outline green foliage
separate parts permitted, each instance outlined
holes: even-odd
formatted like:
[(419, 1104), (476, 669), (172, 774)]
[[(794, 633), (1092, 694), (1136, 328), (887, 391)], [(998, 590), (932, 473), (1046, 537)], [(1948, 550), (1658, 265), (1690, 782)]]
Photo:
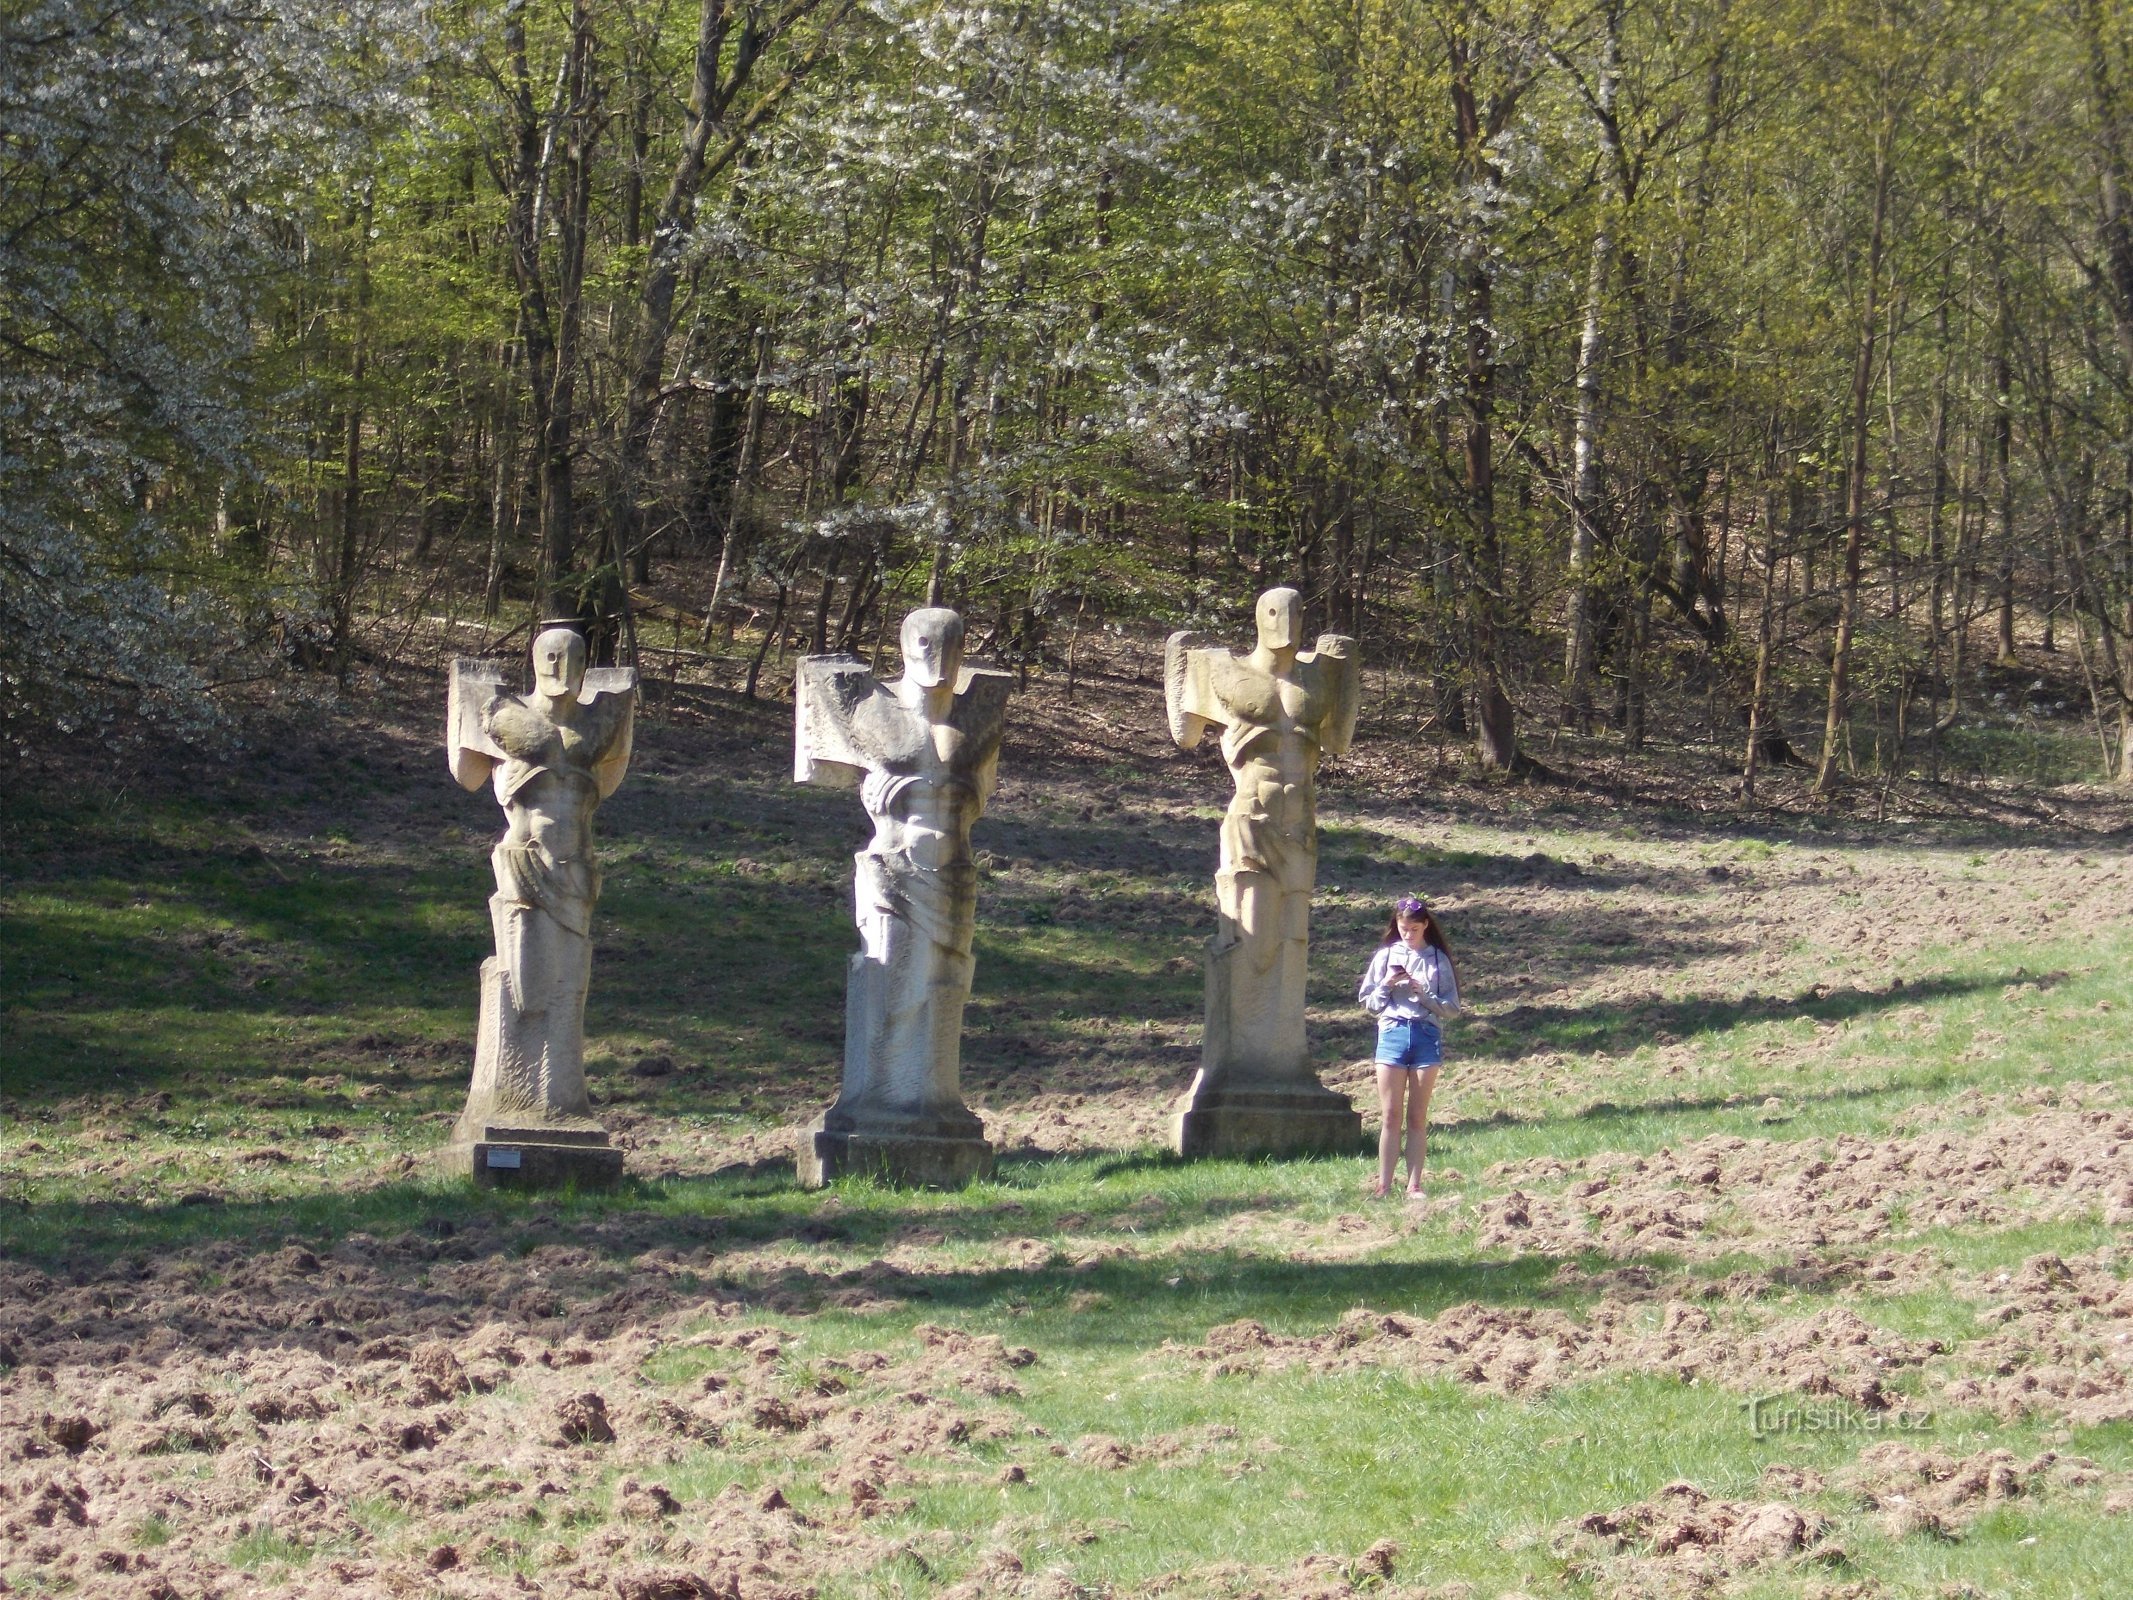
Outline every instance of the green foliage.
[[(974, 613), (1011, 664), (1056, 669), (1086, 628), (1222, 618), (1257, 584), (1296, 581), (1322, 621), (1430, 672), (1436, 715), (1455, 723), (1482, 680), (1504, 681), (1530, 722), (1563, 694), (1565, 618), (1587, 618), (1602, 705), (1635, 743), (1654, 715), (1731, 739), (1770, 589), (1772, 714), (1797, 723), (1825, 686), (1839, 610), (1862, 623), (1843, 719), (1887, 727), (1886, 772), (1973, 687), (1998, 586), (2024, 635), (2049, 611), (2111, 710), (2133, 690), (2126, 434), (2133, 233), (2118, 212), (2133, 135), (2123, 8), (1921, 0), (1796, 4), (1196, 0), (1182, 7), (1061, 0), (1006, 11), (947, 0), (801, 4), (744, 50), (724, 7), (368, 8), (270, 25), (210, 7), (128, 74), (99, 61), (96, 18), (68, 0), (41, 0), (53, 31), (7, 56), (9, 238), (7, 409), (33, 422), (8, 460), (0, 645), (25, 718), (77, 722), (129, 699), (169, 714), (231, 646), (348, 672), (362, 632), (420, 615), (512, 621), (580, 600), (617, 633), (658, 611), (677, 641), (710, 602), (773, 587), (787, 627), (813, 601), (825, 644), (867, 648), (890, 613), (935, 588)], [(709, 123), (690, 121), (697, 37), (719, 42)], [(1838, 569), (1854, 489), (1866, 519), (1860, 595)], [(1572, 564), (1573, 497), (1582, 494), (1592, 548)], [(167, 145), (167, 160), (131, 163), (137, 137)]]

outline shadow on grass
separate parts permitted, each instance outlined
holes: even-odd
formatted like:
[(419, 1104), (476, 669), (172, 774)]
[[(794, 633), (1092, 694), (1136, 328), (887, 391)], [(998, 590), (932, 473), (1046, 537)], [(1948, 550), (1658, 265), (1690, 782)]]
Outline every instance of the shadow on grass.
[[(1212, 1325), (1252, 1317), (1279, 1333), (1318, 1331), (1357, 1306), (1431, 1316), (1462, 1303), (1578, 1310), (1606, 1292), (1584, 1281), (1606, 1267), (1643, 1266), (1656, 1272), (1673, 1266), (1660, 1260), (1533, 1254), (1505, 1260), (1430, 1259), (1401, 1262), (1302, 1262), (1239, 1251), (1219, 1251), (1181, 1260), (1114, 1258), (1081, 1266), (883, 1276), (865, 1284), (865, 1293), (929, 1316), (1013, 1316), (1018, 1334), (1068, 1346), (1147, 1348), (1168, 1340), (1197, 1343)], [(838, 1284), (793, 1271), (764, 1286), (794, 1308), (833, 1303)]]
[[(420, 1250), (419, 1237), (487, 1239), (492, 1249), (522, 1251), (552, 1244), (581, 1248), (609, 1261), (625, 1261), (647, 1250), (750, 1247), (789, 1243), (883, 1254), (906, 1244), (981, 1243), (1005, 1240), (1152, 1239), (1245, 1212), (1304, 1202), (1299, 1197), (1271, 1195), (1246, 1175), (1235, 1193), (1151, 1196), (1144, 1188), (1105, 1190), (1076, 1181), (1106, 1175), (1102, 1163), (1086, 1156), (1003, 1161), (1005, 1182), (944, 1194), (900, 1191), (852, 1181), (829, 1191), (799, 1189), (788, 1158), (725, 1167), (706, 1177), (631, 1178), (609, 1192), (483, 1190), (442, 1177), (206, 1204), (87, 1201), (0, 1205), (0, 1256), (70, 1267), (144, 1252), (232, 1244), (255, 1251), (294, 1241), (329, 1251), (358, 1236)], [(1150, 1165), (1186, 1167), (1173, 1158)]]
[[(2083, 825), (2084, 802), (1959, 781), (1905, 780), (1898, 813), (1880, 822), (1861, 815), (1831, 817), (1816, 810), (1740, 809), (1694, 804), (1659, 780), (1661, 770), (1608, 770), (1623, 754), (1618, 746), (1576, 740), (1560, 757), (1574, 769), (1529, 786), (1439, 784), (1428, 795), (1428, 820), (1500, 827), (1511, 817), (1568, 830), (1630, 826), (1625, 838), (1707, 844), (1720, 839), (1752, 840), (1836, 853), (1892, 848), (2093, 850), (2100, 840), (2122, 840), (2126, 833), (2113, 806), (2090, 805), (2096, 822)], [(1328, 774), (1328, 806), (1406, 822), (1419, 818), (1385, 803), (1376, 780), (1335, 769)], [(1733, 782), (1738, 770), (1722, 762), (1703, 765), (1690, 782), (1708, 785), (1707, 793)], [(1412, 737), (1382, 725), (1373, 729), (1367, 709), (1358, 741)]]
[[(116, 1201), (63, 1201), (0, 1207), (0, 1256), (65, 1264), (105, 1261), (130, 1251), (192, 1248), (223, 1239), (262, 1249), (299, 1237), (328, 1249), (357, 1232), (383, 1237), (422, 1232), (441, 1216), (478, 1232), (509, 1234), (515, 1248), (571, 1243), (612, 1258), (657, 1248), (763, 1247), (785, 1242), (883, 1254), (903, 1245), (1009, 1240), (1150, 1239), (1245, 1212), (1316, 1206), (1324, 1201), (1279, 1175), (1297, 1162), (1207, 1163), (1146, 1146), (1131, 1150), (1003, 1153), (995, 1182), (953, 1195), (913, 1196), (858, 1185), (824, 1193), (799, 1190), (784, 1156), (660, 1178), (632, 1178), (612, 1195), (481, 1192), (435, 1179), (195, 1206)], [(1623, 1148), (1656, 1147), (1719, 1132), (1771, 1137), (1758, 1108), (1736, 1094), (1598, 1102), (1564, 1113), (1522, 1116), (1500, 1108), (1484, 1118), (1442, 1118), (1434, 1128), (1433, 1147), (1440, 1164), (1489, 1159), (1472, 1142), (1499, 1130), (1644, 1125), (1614, 1136)], [(1791, 1094), (1787, 1099), (1788, 1121), (1822, 1107), (1898, 1099), (1944, 1088), (1959, 1080), (1935, 1070)], [(1374, 1154), (1374, 1129), (1368, 1123), (1353, 1153), (1338, 1164)]]
[[(565, 1245), (617, 1264), (651, 1250), (755, 1250), (787, 1245), (883, 1257), (907, 1246), (1010, 1243), (1066, 1249), (1075, 1242), (1156, 1244), (1207, 1224), (1251, 1213), (1319, 1212), (1331, 1199), (1308, 1174), (1315, 1165), (1342, 1169), (1375, 1153), (1375, 1131), (1367, 1126), (1353, 1155), (1231, 1161), (1190, 1160), (1162, 1148), (1002, 1154), (994, 1181), (951, 1193), (912, 1193), (851, 1181), (828, 1190), (801, 1190), (784, 1156), (660, 1178), (632, 1176), (607, 1193), (488, 1190), (437, 1177), (204, 1205), (68, 1201), (0, 1206), (0, 1256), (68, 1268), (138, 1254), (230, 1244), (257, 1251), (295, 1240), (327, 1251), (358, 1235), (420, 1250), (422, 1238), (480, 1240), (493, 1253)], [(1614, 1135), (1621, 1150), (1656, 1148), (1717, 1132), (1770, 1136), (1758, 1109), (1736, 1095), (1593, 1103), (1566, 1114), (1526, 1117), (1500, 1109), (1485, 1118), (1441, 1120), (1433, 1129), (1432, 1150), (1441, 1166), (1486, 1158), (1473, 1141), (1498, 1130), (1647, 1123), (1636, 1136)], [(1834, 1086), (1788, 1097), (1788, 1121), (1817, 1109), (1919, 1095), (1953, 1083), (1948, 1073), (1928, 1071), (1865, 1085)]]
[(1817, 1022), (1841, 1022), (1899, 1006), (1937, 1001), (1995, 990), (2034, 974), (2010, 971), (1994, 975), (1932, 978), (1884, 990), (1810, 989), (1792, 997), (1754, 996), (1743, 998), (1688, 997), (1591, 1006), (1516, 1006), (1489, 1016), (1490, 1034), (1461, 1040), (1462, 1053), (1487, 1059), (1514, 1060), (1538, 1048), (1577, 1052), (1622, 1053), (1653, 1042), (1661, 1032), (1679, 1040), (1703, 1034), (1722, 1033), (1764, 1021), (1807, 1019)]
[[(1563, 1115), (1523, 1116), (1500, 1108), (1483, 1117), (1463, 1119), (1454, 1114), (1432, 1124), (1431, 1137), (1449, 1149), (1462, 1137), (1496, 1129), (1533, 1129), (1571, 1124), (1628, 1122), (1643, 1118), (1709, 1118), (1705, 1129), (1655, 1127), (1650, 1136), (1653, 1145), (1697, 1137), (1703, 1132), (1721, 1131), (1771, 1134), (1767, 1126), (1742, 1129), (1726, 1125), (1761, 1113), (1741, 1095), (1690, 1097), (1673, 1096), (1624, 1104), (1602, 1099)], [(1890, 1078), (1874, 1084), (1792, 1093), (1785, 1098), (1785, 1122), (1816, 1106), (1862, 1103), (1961, 1086), (1955, 1075), (1942, 1070)]]
[[(831, 1316), (827, 1337), (871, 1339), (921, 1320), (948, 1319), (1062, 1347), (1143, 1349), (1200, 1342), (1211, 1326), (1249, 1316), (1284, 1334), (1322, 1331), (1357, 1306), (1429, 1317), (1464, 1303), (1582, 1313), (1603, 1296), (1648, 1301), (1683, 1294), (1683, 1263), (1665, 1255), (1574, 1251), (1493, 1259), (1295, 1260), (1276, 1231), (1264, 1248), (1076, 1252), (1074, 1238), (1023, 1264), (901, 1265), (878, 1257), (850, 1267), (850, 1248), (867, 1236), (889, 1242), (943, 1216), (891, 1204), (864, 1218), (733, 1217), (645, 1208), (631, 1192), (597, 1203), (569, 1196), (519, 1204), (450, 1203), (433, 1190), (408, 1186), (193, 1222), (188, 1236), (136, 1234), (123, 1254), (75, 1262), (41, 1285), (13, 1271), (0, 1310), (0, 1362), (58, 1365), (156, 1359), (161, 1352), (303, 1347), (339, 1357), (406, 1354), (406, 1342), (502, 1321), (544, 1337), (610, 1337), (627, 1328), (719, 1309), (782, 1317)], [(1873, 1269), (1867, 1261), (1835, 1260), (1804, 1274), (1794, 1287), (1831, 1294)], [(756, 1238), (784, 1238), (786, 1253), (732, 1260), (732, 1246)], [(1234, 1207), (1237, 1197), (1183, 1210), (1195, 1219)], [(1737, 1260), (1694, 1268), (1696, 1281), (1714, 1281)]]
[[(1428, 1316), (1461, 1302), (1577, 1309), (1621, 1285), (1591, 1282), (1603, 1269), (1639, 1266), (1655, 1276), (1677, 1270), (1668, 1258), (1533, 1254), (1505, 1260), (1295, 1261), (1274, 1237), (1265, 1249), (1077, 1253), (1074, 1237), (1023, 1264), (899, 1265), (875, 1255), (864, 1266), (847, 1266), (852, 1249), (876, 1238), (885, 1249), (923, 1225), (937, 1244), (942, 1215), (891, 1204), (863, 1217), (723, 1216), (636, 1207), (629, 1192), (597, 1204), (574, 1196), (502, 1207), (407, 1184), (364, 1194), (229, 1211), (159, 1229), (118, 1214), (86, 1217), (90, 1242), (127, 1247), (96, 1259), (79, 1247), (43, 1281), (6, 1271), (10, 1293), (0, 1300), (0, 1363), (62, 1365), (151, 1359), (181, 1349), (306, 1348), (340, 1356), (392, 1354), (374, 1341), (456, 1335), (496, 1320), (545, 1336), (610, 1337), (625, 1328), (724, 1306), (779, 1316), (836, 1315), (840, 1324), (872, 1328), (947, 1315), (1066, 1345), (1151, 1347), (1164, 1341), (1197, 1342), (1212, 1324), (1251, 1316), (1283, 1332), (1322, 1328), (1358, 1304)], [(786, 1253), (729, 1260), (735, 1244), (783, 1239)], [(1179, 1224), (1236, 1209), (1242, 1199), (1179, 1208)], [(1159, 1244), (1162, 1230), (1142, 1218), (1143, 1241)]]

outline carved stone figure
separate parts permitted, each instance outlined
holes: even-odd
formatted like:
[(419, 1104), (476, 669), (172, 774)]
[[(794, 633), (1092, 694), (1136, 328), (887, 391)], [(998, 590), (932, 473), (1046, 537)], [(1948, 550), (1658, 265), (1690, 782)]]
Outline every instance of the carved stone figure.
[(1167, 643), (1166, 686), (1170, 730), (1180, 747), (1194, 749), (1209, 726), (1220, 727), (1221, 752), (1235, 779), (1235, 792), (1222, 825), (1216, 887), (1220, 925), (1208, 947), (1203, 1061), (1175, 1121), (1176, 1148), (1188, 1155), (1354, 1149), (1360, 1136), (1360, 1116), (1346, 1098), (1321, 1086), (1309, 1063), (1305, 1027), (1309, 916), (1316, 869), (1315, 778), (1321, 755), (1345, 752), (1352, 737), (1358, 709), (1359, 667), (1352, 638), (1323, 634), (1312, 651), (1299, 650), (1302, 598), (1294, 589), (1276, 588), (1258, 597), (1256, 647), (1245, 657), (1176, 632)]
[(872, 1170), (896, 1182), (945, 1186), (988, 1173), (993, 1157), (979, 1120), (962, 1101), (959, 1079), (962, 1020), (972, 981), (976, 873), (968, 839), (994, 788), (1010, 675), (962, 666), (963, 621), (952, 609), (928, 608), (912, 612), (901, 627), (905, 674), (883, 685), (856, 656), (803, 657), (795, 681), (795, 780), (857, 788), (876, 833), (855, 858), (855, 918), (863, 947), (849, 961), (843, 1082), (839, 1098), (807, 1132), (798, 1163), (803, 1183), (819, 1185), (847, 1170)]
[(586, 669), (586, 641), (567, 627), (543, 631), (532, 645), (534, 688), (524, 695), (506, 690), (504, 664), (463, 658), (453, 662), (447, 735), (449, 770), (468, 791), (491, 781), (508, 829), (491, 853), (496, 889), (489, 902), (497, 953), (483, 963), (475, 1066), (467, 1105), (454, 1130), (449, 1156), (454, 1167), (483, 1182), (600, 1184), (619, 1178), (623, 1155), (592, 1115), (583, 1071), (584, 1011), (591, 965), (591, 920), (601, 883), (592, 848), (593, 812), (620, 785), (630, 760), (637, 681), (635, 669)]

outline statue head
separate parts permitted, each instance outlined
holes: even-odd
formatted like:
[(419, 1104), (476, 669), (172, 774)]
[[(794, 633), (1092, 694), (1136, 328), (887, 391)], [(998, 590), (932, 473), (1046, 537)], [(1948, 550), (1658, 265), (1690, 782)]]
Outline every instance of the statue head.
[(1303, 598), (1294, 588), (1280, 587), (1264, 592), (1254, 605), (1259, 647), (1271, 650), (1295, 649), (1301, 646)]
[(536, 637), (532, 646), (532, 658), (536, 691), (555, 698), (576, 698), (583, 681), (587, 662), (587, 646), (582, 636), (571, 628), (558, 626), (548, 628)]
[(906, 677), (922, 688), (929, 689), (944, 685), (954, 688), (960, 674), (964, 641), (964, 622), (952, 609), (929, 607), (911, 611), (903, 621), (900, 637)]

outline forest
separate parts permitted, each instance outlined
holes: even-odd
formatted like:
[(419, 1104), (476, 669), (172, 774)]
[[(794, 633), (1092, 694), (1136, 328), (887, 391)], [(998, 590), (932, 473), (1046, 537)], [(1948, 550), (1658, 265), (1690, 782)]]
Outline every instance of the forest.
[(2018, 650), (2053, 652), (2103, 771), (2118, 773), (2133, 717), (2133, 19), (2114, 0), (883, 0), (18, 0), (0, 21), (0, 713), (18, 747), (103, 729), (209, 730), (233, 688), (293, 673), (332, 683), (443, 628), (469, 653), (522, 649), (536, 620), (581, 618), (601, 659), (731, 677), (766, 698), (788, 651), (880, 651), (901, 611), (928, 599), (960, 606), (986, 659), (1071, 683), (1077, 650), (1104, 631), (1230, 626), (1267, 583), (1301, 587), (1311, 620), (1413, 675), (1417, 725), (1470, 744), (1480, 768), (1519, 771), (1548, 730), (1725, 748), (1748, 798), (1774, 765), (1799, 766), (1817, 796), (1883, 772), (1936, 771), (1946, 739), (2003, 720)]

